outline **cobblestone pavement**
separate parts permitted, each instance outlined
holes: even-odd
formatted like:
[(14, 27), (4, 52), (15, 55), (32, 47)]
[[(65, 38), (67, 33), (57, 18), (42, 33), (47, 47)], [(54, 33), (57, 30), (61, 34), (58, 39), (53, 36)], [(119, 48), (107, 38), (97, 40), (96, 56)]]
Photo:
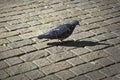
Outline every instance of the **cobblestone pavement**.
[[(0, 3), (0, 80), (120, 80), (120, 0), (17, 0), (1, 0)], [(37, 36), (61, 24), (69, 22), (75, 19), (80, 21), (81, 26), (77, 26), (74, 32), (65, 42), (61, 44), (56, 40), (41, 40), (37, 39)]]

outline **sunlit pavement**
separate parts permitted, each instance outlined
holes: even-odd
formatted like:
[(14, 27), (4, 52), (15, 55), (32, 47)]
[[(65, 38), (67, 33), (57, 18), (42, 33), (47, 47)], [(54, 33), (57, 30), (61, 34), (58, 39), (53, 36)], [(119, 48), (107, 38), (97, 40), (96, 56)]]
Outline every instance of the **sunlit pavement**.
[[(120, 80), (120, 0), (1, 0), (0, 3), (0, 80)], [(37, 36), (43, 33), (56, 27), (61, 24), (70, 22), (73, 20), (79, 20), (81, 26), (77, 26), (72, 35), (61, 43), (57, 40), (44, 40), (46, 39), (41, 40), (37, 39)]]

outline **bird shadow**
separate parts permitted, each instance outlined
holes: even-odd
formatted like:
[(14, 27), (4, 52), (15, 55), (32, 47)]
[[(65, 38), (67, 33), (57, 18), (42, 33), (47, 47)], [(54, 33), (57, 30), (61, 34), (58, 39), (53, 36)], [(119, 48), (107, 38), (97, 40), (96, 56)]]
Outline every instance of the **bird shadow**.
[(70, 41), (57, 42), (47, 43), (47, 45), (58, 46), (62, 46), (75, 47), (82, 47), (89, 46), (102, 45), (111, 45), (109, 44), (103, 43), (90, 41), (80, 41), (76, 40), (78, 41), (68, 40)]

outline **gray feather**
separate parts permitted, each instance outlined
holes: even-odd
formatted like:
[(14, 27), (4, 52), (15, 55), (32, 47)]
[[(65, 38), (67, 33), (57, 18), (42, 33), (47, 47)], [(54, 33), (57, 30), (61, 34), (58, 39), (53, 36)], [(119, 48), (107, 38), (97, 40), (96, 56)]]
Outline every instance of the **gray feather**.
[(73, 20), (71, 23), (63, 24), (54, 29), (51, 30), (43, 34), (38, 36), (39, 39), (44, 39), (42, 38), (49, 39), (57, 39), (62, 40), (70, 36), (75, 28), (77, 24), (78, 26), (79, 24), (80, 23), (76, 20)]

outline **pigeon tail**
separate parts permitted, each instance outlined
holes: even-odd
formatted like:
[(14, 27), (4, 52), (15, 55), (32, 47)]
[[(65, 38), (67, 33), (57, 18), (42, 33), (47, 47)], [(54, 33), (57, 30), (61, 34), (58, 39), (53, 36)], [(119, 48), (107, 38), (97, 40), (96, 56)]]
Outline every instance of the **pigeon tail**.
[(44, 35), (40, 35), (39, 34), (38, 39), (42, 39), (46, 37)]

